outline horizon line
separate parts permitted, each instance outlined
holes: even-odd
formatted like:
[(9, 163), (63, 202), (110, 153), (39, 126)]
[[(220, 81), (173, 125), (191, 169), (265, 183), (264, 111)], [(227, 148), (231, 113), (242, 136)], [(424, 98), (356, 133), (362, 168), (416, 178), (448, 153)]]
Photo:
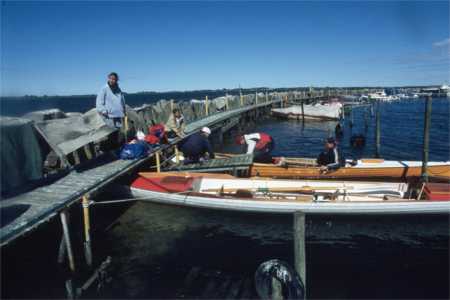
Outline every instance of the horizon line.
[[(152, 91), (152, 90), (147, 91), (127, 92), (123, 93), (128, 95), (135, 94), (154, 93), (154, 94), (177, 93), (184, 93), (195, 92), (210, 91), (214, 92), (221, 91), (232, 91), (241, 90), (250, 91), (248, 90), (257, 91), (272, 91), (282, 89), (305, 89), (309, 88), (318, 89), (353, 89), (376, 88), (412, 88), (435, 87), (439, 87), (443, 84), (423, 84), (421, 85), (407, 85), (383, 86), (379, 85), (367, 86), (313, 86), (315, 85), (303, 86), (279, 87), (273, 87), (271, 88), (262, 86), (260, 87), (256, 87), (244, 88), (240, 87), (234, 88), (218, 88), (214, 89), (210, 88), (201, 89), (183, 90)], [(98, 93), (87, 93), (85, 94), (44, 94), (40, 95), (34, 94), (14, 95), (0, 95), (0, 98), (13, 98), (36, 97), (40, 97), (44, 98), (55, 97), (92, 96)]]

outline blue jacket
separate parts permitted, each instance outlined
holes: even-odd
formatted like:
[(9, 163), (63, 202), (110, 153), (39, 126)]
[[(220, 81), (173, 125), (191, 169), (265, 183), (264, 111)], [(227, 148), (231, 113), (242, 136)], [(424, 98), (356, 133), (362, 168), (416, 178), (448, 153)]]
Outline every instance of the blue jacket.
[(100, 114), (105, 115), (109, 118), (121, 118), (125, 116), (125, 102), (123, 93), (121, 91), (115, 95), (107, 83), (99, 92), (96, 99), (96, 109)]
[(214, 153), (211, 145), (207, 137), (198, 132), (185, 139), (181, 144), (180, 149), (183, 153), (185, 157), (196, 158), (202, 156), (208, 151), (210, 158), (214, 158)]

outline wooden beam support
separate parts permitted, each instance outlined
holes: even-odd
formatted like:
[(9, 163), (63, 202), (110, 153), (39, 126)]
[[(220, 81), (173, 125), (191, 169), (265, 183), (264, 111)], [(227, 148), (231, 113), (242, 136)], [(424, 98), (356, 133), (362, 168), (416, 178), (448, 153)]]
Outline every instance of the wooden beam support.
[(427, 169), (429, 153), (429, 134), (431, 122), (432, 100), (431, 96), (427, 96), (426, 99), (425, 105), (424, 126), (423, 152), (422, 159), (422, 165), (421, 178), (423, 182), (428, 182), (428, 176)]
[(70, 233), (69, 231), (67, 211), (65, 210), (64, 210), (60, 212), (60, 218), (62, 226), (64, 237), (64, 239), (66, 247), (70, 270), (75, 273), (75, 264), (73, 252), (70, 237)]
[(161, 172), (160, 154), (160, 153), (158, 150), (155, 154), (156, 160), (156, 165), (158, 174), (159, 173)]
[(92, 259), (93, 261), (92, 254), (91, 239), (90, 232), (91, 228), (90, 217), (90, 213), (89, 209), (90, 203), (88, 198), (86, 194), (85, 196), (82, 197), (83, 216), (84, 224), (84, 233), (85, 239), (84, 244), (85, 256), (87, 265), (90, 267), (92, 266)]
[(175, 156), (176, 160), (176, 164), (179, 164), (180, 162), (180, 155), (177, 145), (175, 145), (174, 148)]
[(306, 251), (305, 218), (305, 214), (302, 212), (295, 212), (294, 215), (293, 229), (294, 235), (294, 266), (296, 271), (300, 277), (304, 285), (305, 289), (305, 295), (307, 290), (306, 277)]

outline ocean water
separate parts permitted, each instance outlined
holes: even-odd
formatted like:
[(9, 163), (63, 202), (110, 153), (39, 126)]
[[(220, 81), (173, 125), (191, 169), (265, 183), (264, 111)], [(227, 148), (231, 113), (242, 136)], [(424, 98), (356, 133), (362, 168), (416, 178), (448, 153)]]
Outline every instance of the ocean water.
[[(102, 242), (116, 260), (116, 279), (105, 295), (115, 298), (172, 298), (180, 295), (179, 289), (190, 269), (197, 266), (204, 270), (214, 270), (235, 276), (252, 277), (259, 264), (274, 258), (293, 264), (292, 217), (283, 215), (266, 215), (215, 211), (139, 203), (130, 208), (119, 220), (118, 225), (109, 231)], [(449, 298), (449, 216), (440, 216), (341, 216), (337, 217), (317, 216), (307, 217), (307, 282), (309, 298), (372, 299)], [(424, 100), (381, 103), (381, 155), (388, 159), (421, 160), (422, 151)], [(267, 132), (276, 139), (275, 155), (312, 157), (323, 149), (323, 139), (334, 134), (335, 122), (306, 122), (265, 118), (246, 130), (249, 132)], [(349, 124), (352, 117), (348, 114), (344, 123), (345, 132), (339, 146), (346, 157), (374, 157), (375, 119), (371, 115), (370, 107), (358, 107), (353, 111), (353, 127)], [(450, 102), (445, 99), (433, 100), (430, 152), (430, 160), (449, 160), (449, 120)], [(350, 147), (349, 141), (351, 134), (364, 134), (367, 139), (366, 147), (357, 150)], [(229, 137), (218, 151), (237, 152), (243, 150), (233, 144), (233, 138)]]
[[(113, 258), (112, 282), (99, 294), (92, 293), (88, 297), (103, 298), (187, 298), (196, 296), (179, 294), (187, 273), (194, 267), (223, 273), (233, 277), (252, 277), (259, 264), (275, 257), (293, 264), (292, 216), (225, 212), (168, 206), (148, 203), (138, 203), (133, 205), (94, 206), (92, 211), (94, 256), (100, 258), (109, 255)], [(308, 216), (306, 221), (307, 277), (308, 299), (449, 299), (449, 263), (450, 222), (448, 215), (431, 216)], [(61, 272), (49, 268), (56, 253), (46, 253), (46, 244), (55, 252), (60, 234), (48, 229), (33, 239), (33, 252), (28, 251), (30, 245), (25, 241), (19, 244), (21, 251), (10, 250), (8, 260), (16, 259), (18, 265), (28, 267), (28, 272), (15, 268), (10, 281), (4, 279), (9, 286), (6, 296), (11, 298), (62, 298), (64, 294)], [(422, 151), (424, 101), (422, 99), (381, 104), (381, 155), (388, 159), (421, 160)], [(323, 149), (323, 139), (334, 133), (335, 122), (306, 122), (265, 118), (248, 128), (247, 132), (267, 132), (277, 140), (274, 155), (314, 157)], [(346, 158), (373, 157), (375, 152), (374, 141), (374, 119), (369, 108), (360, 107), (353, 110), (353, 127), (349, 123), (351, 116), (347, 115), (344, 123), (345, 133), (338, 145)], [(430, 132), (430, 160), (449, 160), (450, 101), (446, 99), (433, 99), (432, 124)], [(366, 146), (362, 149), (352, 149), (349, 144), (351, 134), (365, 134)], [(233, 137), (226, 137), (224, 146), (216, 149), (225, 152), (238, 152), (243, 150), (233, 144)], [(122, 214), (108, 231), (102, 231), (106, 222), (111, 220), (112, 212)], [(118, 198), (116, 193), (107, 191), (99, 197), (106, 200)], [(79, 243), (81, 236), (77, 235), (73, 238)], [(83, 253), (78, 245), (76, 253)], [(74, 228), (83, 228), (77, 222)], [(81, 256), (77, 261), (84, 263)]]

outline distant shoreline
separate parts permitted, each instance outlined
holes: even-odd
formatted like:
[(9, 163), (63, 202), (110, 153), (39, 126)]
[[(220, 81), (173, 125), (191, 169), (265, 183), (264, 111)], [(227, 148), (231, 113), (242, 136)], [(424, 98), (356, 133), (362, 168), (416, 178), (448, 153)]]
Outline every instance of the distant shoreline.
[[(311, 88), (318, 90), (327, 89), (407, 89), (437, 87), (441, 86), (437, 84), (435, 85), (403, 86), (344, 86), (340, 87), (330, 86), (318, 86), (280, 87), (276, 88), (262, 87), (245, 88), (239, 89), (240, 88), (228, 89), (225, 88), (221, 89), (213, 89), (191, 90), (179, 91), (177, 90), (160, 92), (152, 91), (133, 92), (129, 93), (124, 91), (125, 95), (151, 96), (154, 95), (172, 95), (200, 94), (205, 95), (221, 93), (226, 94), (237, 94), (240, 92), (245, 93), (249, 93), (257, 91), (259, 92), (268, 91), (272, 92), (295, 91), (293, 90), (302, 91), (308, 90)], [(77, 98), (77, 99), (84, 98), (90, 99), (88, 98), (96, 97), (96, 94), (81, 94), (77, 95), (34, 95), (12, 96), (0, 96), (0, 100), (38, 100), (68, 98), (66, 99)]]

